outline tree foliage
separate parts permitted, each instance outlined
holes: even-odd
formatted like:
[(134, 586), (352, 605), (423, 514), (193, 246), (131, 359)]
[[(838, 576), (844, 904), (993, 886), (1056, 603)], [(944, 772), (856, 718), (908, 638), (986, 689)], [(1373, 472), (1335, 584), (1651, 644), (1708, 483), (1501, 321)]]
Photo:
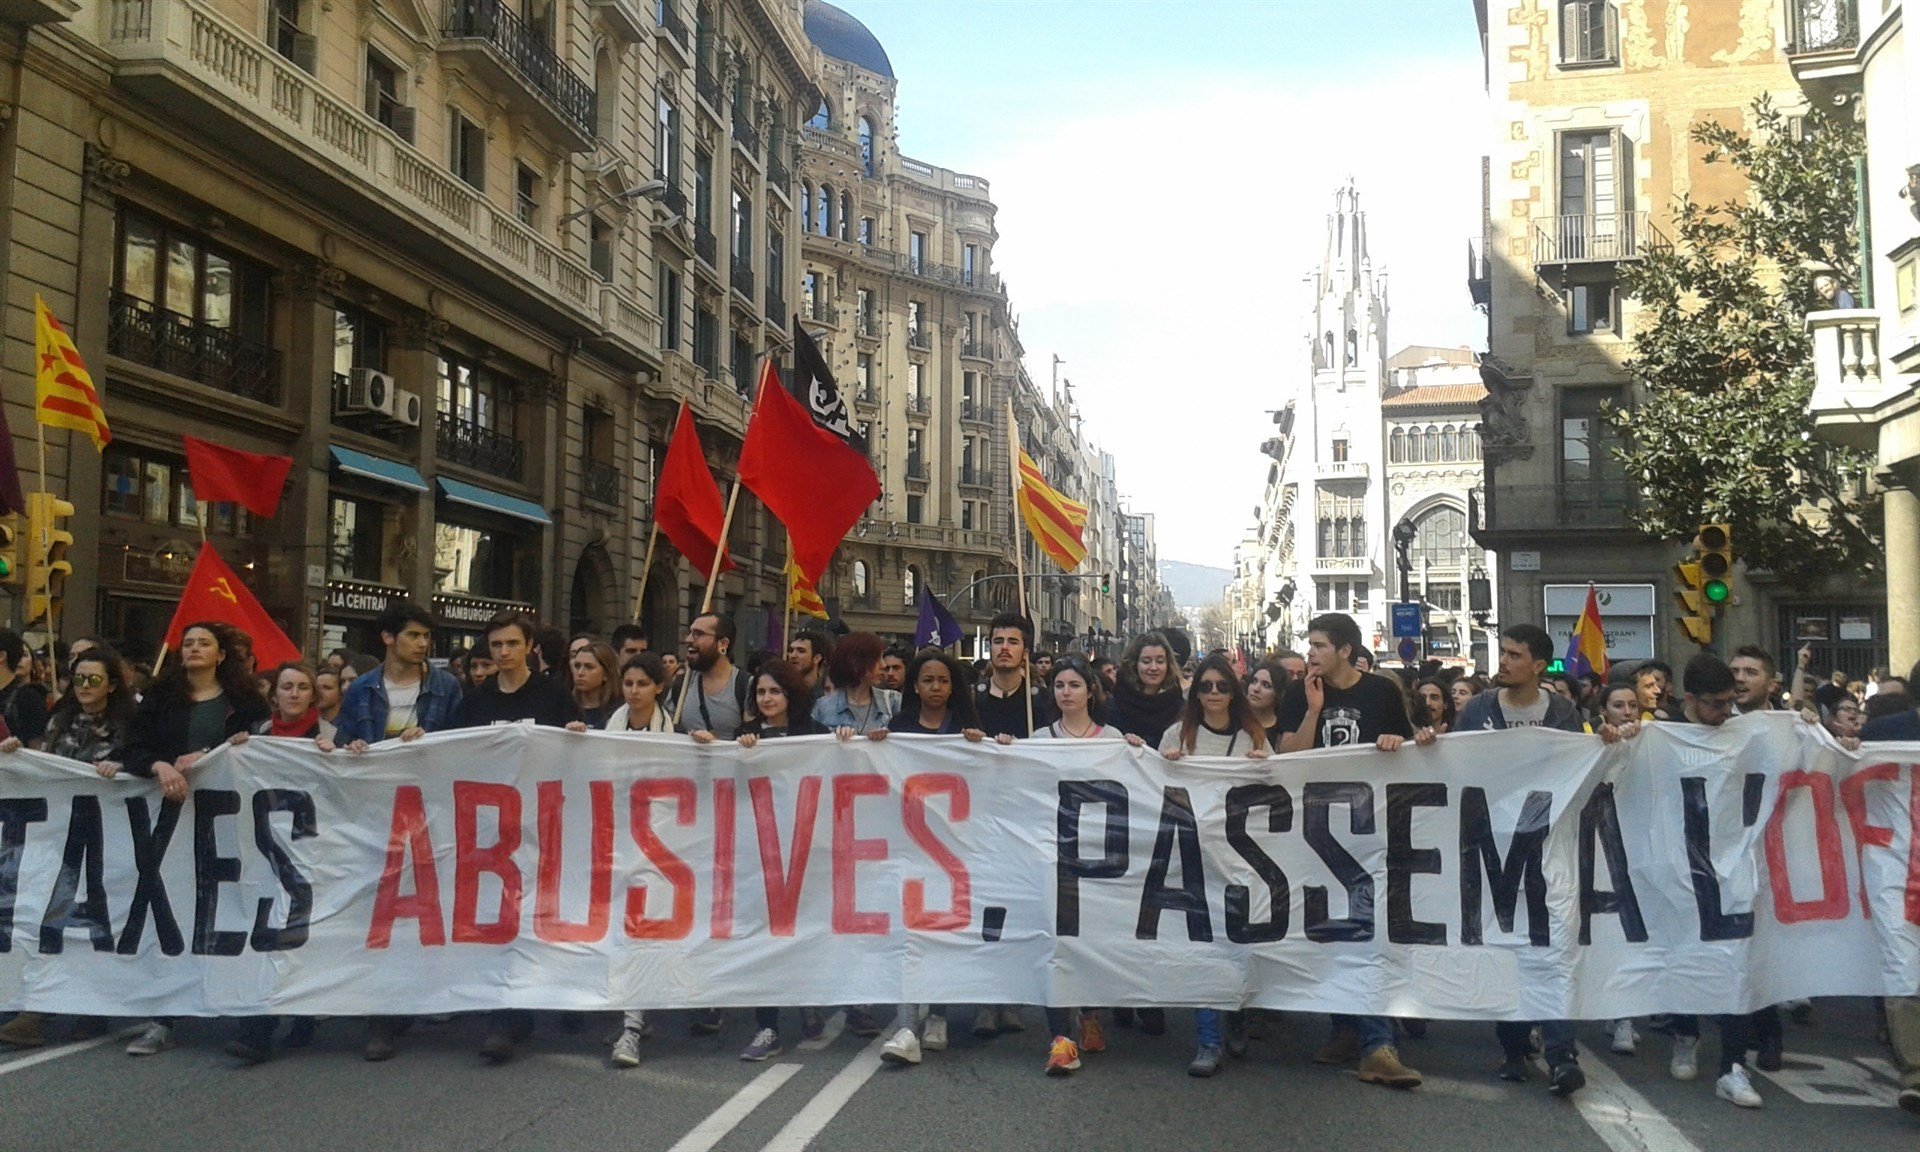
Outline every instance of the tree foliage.
[(1768, 569), (1793, 586), (1807, 586), (1832, 573), (1876, 566), (1880, 555), (1878, 499), (1855, 500), (1857, 480), (1872, 459), (1816, 441), (1807, 407), (1813, 385), (1812, 342), (1802, 323), (1807, 310), (1830, 306), (1815, 293), (1815, 269), (1830, 268), (1842, 286), (1858, 291), (1854, 159), (1865, 147), (1855, 126), (1812, 112), (1798, 131), (1764, 98), (1753, 106), (1755, 130), (1750, 134), (1709, 122), (1692, 131), (1707, 164), (1729, 164), (1747, 179), (1749, 198), (1707, 206), (1687, 200), (1676, 209), (1674, 242), (1624, 266), (1621, 282), (1641, 307), (1628, 369), (1642, 386), (1639, 403), (1610, 413), (1626, 473), (1643, 491), (1636, 524), (1659, 538), (1686, 540), (1706, 521), (1730, 524), (1738, 552), (1750, 567)]

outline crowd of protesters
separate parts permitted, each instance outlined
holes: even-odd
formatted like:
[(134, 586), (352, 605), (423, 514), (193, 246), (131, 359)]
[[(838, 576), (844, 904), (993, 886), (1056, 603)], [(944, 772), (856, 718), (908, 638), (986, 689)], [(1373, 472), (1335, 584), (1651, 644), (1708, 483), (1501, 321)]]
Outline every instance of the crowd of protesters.
[[(1703, 652), (1676, 673), (1658, 659), (1620, 665), (1605, 679), (1553, 672), (1553, 644), (1545, 630), (1522, 622), (1500, 632), (1493, 676), (1429, 665), (1398, 670), (1379, 666), (1352, 617), (1328, 612), (1308, 622), (1305, 653), (1195, 653), (1185, 631), (1173, 627), (1134, 636), (1117, 662), (1092, 654), (1036, 652), (1028, 619), (1008, 612), (990, 621), (985, 656), (969, 664), (936, 647), (915, 651), (866, 633), (796, 632), (782, 652), (741, 652), (732, 620), (711, 612), (695, 617), (678, 648), (656, 649), (638, 624), (570, 638), (517, 612), (489, 621), (483, 645), (430, 661), (437, 621), (424, 609), (402, 601), (379, 618), (380, 656), (336, 650), (319, 663), (256, 668), (247, 635), (215, 621), (188, 626), (173, 659), (154, 675), (92, 638), (74, 642), (55, 666), (34, 658), (19, 635), (0, 629), (0, 756), (30, 746), (93, 765), (99, 775), (149, 777), (168, 803), (184, 802), (196, 763), (220, 744), (264, 737), (300, 739), (342, 756), (437, 731), (518, 722), (573, 729), (683, 736), (700, 744), (829, 734), (842, 742), (906, 733), (975, 741), (1116, 740), (1172, 761), (1191, 756), (1265, 759), (1322, 747), (1369, 746), (1390, 753), (1464, 731), (1540, 726), (1628, 741), (1650, 722), (1716, 726), (1743, 712), (1792, 708), (1852, 750), (1863, 740), (1920, 739), (1920, 712), (1905, 680), (1878, 668), (1866, 682), (1813, 676), (1805, 648), (1785, 674), (1764, 648), (1739, 647), (1727, 661)], [(883, 1039), (882, 1058), (907, 1067), (948, 1046), (950, 1024), (983, 1039), (1026, 1031), (1030, 1017), (1019, 1005), (900, 1005), (884, 1026), (874, 1006), (844, 1006), (847, 1031)], [(1424, 1036), (1424, 1021), (1336, 1015), (1314, 1062), (1355, 1068), (1360, 1082), (1411, 1089), (1423, 1078), (1400, 1059), (1401, 1039)], [(1747, 1069), (1782, 1066), (1782, 1007), (1799, 1019), (1813, 1008), (1804, 1002), (1718, 1018), (1717, 1096), (1745, 1109), (1763, 1105)], [(1572, 1021), (1498, 1022), (1499, 1077), (1525, 1082), (1539, 1059), (1549, 1091), (1567, 1097), (1585, 1086)], [(1066, 1076), (1107, 1046), (1107, 1024), (1155, 1037), (1167, 1031), (1164, 1009), (1046, 1008), (1046, 1074)], [(1192, 1076), (1213, 1076), (1273, 1022), (1271, 1013), (1196, 1011)], [(742, 1061), (768, 1061), (785, 1051), (789, 1013), (797, 1012), (801, 1039), (820, 1038), (835, 1008), (813, 1005), (757, 1005)], [(260, 1017), (234, 1022), (227, 1052), (251, 1064), (312, 1042), (316, 1020)], [(1883, 1019), (1902, 1073), (1901, 1107), (1920, 1113), (1920, 1000), (1888, 998)], [(0, 1046), (39, 1047), (55, 1027), (97, 1036), (107, 1022), (21, 1013), (0, 1027)], [(1642, 1022), (1671, 1036), (1669, 1071), (1679, 1081), (1698, 1076), (1700, 1020), (1676, 1013)], [(503, 1064), (534, 1035), (536, 1012), (493, 1011), (480, 1055)], [(609, 1058), (616, 1067), (635, 1067), (654, 1024), (646, 1011), (625, 1012)], [(395, 1058), (412, 1020), (377, 1016), (365, 1021), (365, 1059)], [(174, 1044), (174, 1020), (160, 1017), (141, 1026), (127, 1053), (151, 1057)], [(1632, 1055), (1641, 1037), (1633, 1019), (1603, 1022), (1611, 1051)], [(691, 1013), (690, 1031), (713, 1036), (728, 1027), (725, 1011)]]

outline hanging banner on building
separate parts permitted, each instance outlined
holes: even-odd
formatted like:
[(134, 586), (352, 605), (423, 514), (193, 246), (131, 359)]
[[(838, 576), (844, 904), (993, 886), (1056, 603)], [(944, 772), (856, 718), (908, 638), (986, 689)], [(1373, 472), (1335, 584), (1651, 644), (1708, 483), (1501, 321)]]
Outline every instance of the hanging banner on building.
[(166, 807), (150, 780), (102, 780), (84, 766), (31, 752), (0, 759), (0, 1007), (111, 1015), (444, 1013), (508, 1006), (556, 1009), (912, 1002), (1240, 1006), (1465, 1018), (1601, 1018), (1667, 1011), (1723, 1013), (1814, 995), (1912, 994), (1920, 989), (1920, 745), (1884, 745), (1850, 756), (1794, 716), (1760, 714), (1717, 729), (1657, 724), (1625, 744), (1542, 730), (1450, 735), (1431, 748), (1333, 750), (1260, 760), (1167, 760), (1118, 742), (1029, 742), (1007, 747), (931, 737), (778, 739), (755, 747), (505, 726), (327, 755), (302, 742), (260, 738), (216, 753), (193, 773), (190, 802)]

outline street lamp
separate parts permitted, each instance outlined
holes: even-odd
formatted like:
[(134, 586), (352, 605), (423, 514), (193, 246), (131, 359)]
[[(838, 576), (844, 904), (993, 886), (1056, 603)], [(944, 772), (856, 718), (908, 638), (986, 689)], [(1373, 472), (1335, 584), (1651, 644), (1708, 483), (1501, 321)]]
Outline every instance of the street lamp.
[(667, 189), (667, 182), (661, 179), (654, 179), (644, 184), (624, 191), (583, 208), (567, 214), (560, 218), (559, 223), (563, 225), (569, 223), (601, 208), (614, 203), (629, 203), (637, 199), (661, 199)]

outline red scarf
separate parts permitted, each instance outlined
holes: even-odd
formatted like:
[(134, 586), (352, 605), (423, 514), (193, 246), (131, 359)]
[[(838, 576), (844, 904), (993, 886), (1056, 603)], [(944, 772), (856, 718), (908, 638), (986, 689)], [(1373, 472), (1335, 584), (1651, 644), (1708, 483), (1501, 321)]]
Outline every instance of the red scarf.
[(297, 721), (285, 723), (277, 713), (271, 718), (268, 735), (276, 737), (307, 738), (316, 735), (319, 725), (319, 717), (317, 709), (310, 709)]

